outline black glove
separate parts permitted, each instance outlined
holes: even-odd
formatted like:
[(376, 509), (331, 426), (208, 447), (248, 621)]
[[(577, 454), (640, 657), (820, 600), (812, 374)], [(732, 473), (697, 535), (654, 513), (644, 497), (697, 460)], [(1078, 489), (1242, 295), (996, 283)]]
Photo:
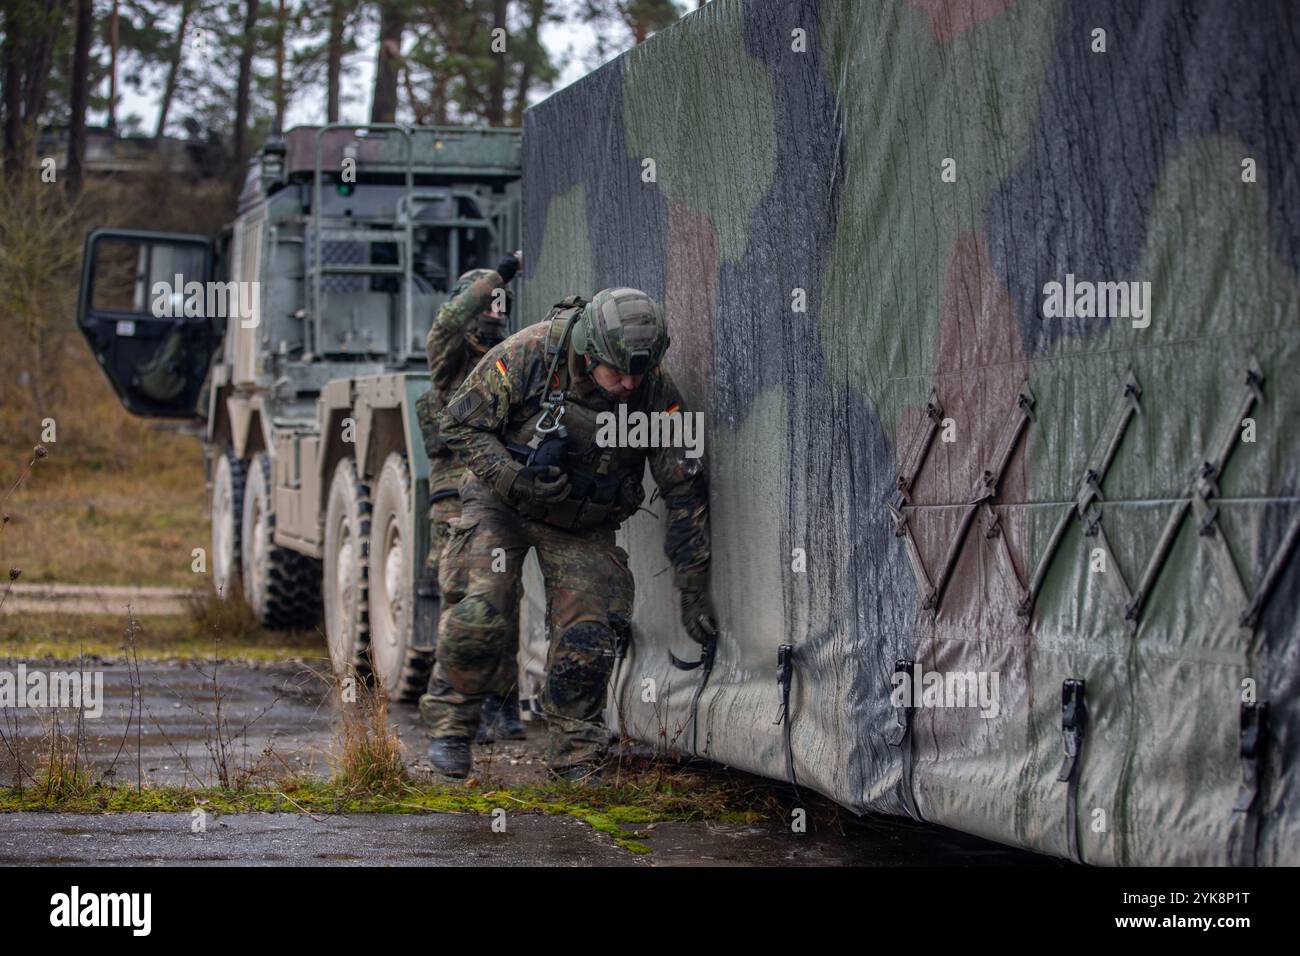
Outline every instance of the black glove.
[(682, 590), (681, 595), (681, 612), (683, 624), (689, 636), (699, 644), (704, 645), (716, 639), (718, 633), (717, 616), (709, 594), (707, 590)]
[(496, 267), (496, 270), (501, 277), (504, 284), (509, 283), (519, 270), (520, 262), (517, 256), (513, 254), (503, 259)]
[(534, 491), (534, 500), (539, 502), (547, 503), (558, 501), (566, 497), (568, 493), (569, 477), (557, 466), (547, 466), (544, 472), (532, 479)]
[[(515, 504), (525, 507), (548, 504), (561, 500), (567, 496), (569, 489), (569, 477), (557, 466), (548, 466), (531, 476), (522, 473), (522, 468), (516, 464), (502, 471), (502, 476), (497, 487), (498, 492)], [(512, 479), (508, 475), (509, 471), (519, 471)], [(507, 489), (505, 482), (510, 482)]]

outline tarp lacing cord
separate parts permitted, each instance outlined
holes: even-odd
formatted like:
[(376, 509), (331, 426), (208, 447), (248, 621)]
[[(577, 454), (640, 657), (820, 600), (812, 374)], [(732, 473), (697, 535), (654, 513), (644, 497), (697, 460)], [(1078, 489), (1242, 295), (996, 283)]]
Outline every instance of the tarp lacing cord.
[[(976, 513), (983, 507), (988, 508), (996, 497), (1003, 474), (1029, 422), (1033, 420), (1034, 396), (1026, 384), (1021, 389), (1016, 400), (1017, 415), (1001, 441), (990, 467), (984, 470), (962, 517), (958, 532), (950, 544), (941, 569), (921, 608), (937, 612)], [(1011, 570), (1014, 576), (1014, 563)]]
[[(1126, 618), (1136, 625), (1171, 550), (1174, 541), (1189, 511), (1196, 515), (1198, 536), (1208, 543), (1224, 592), (1231, 591), (1242, 609), (1236, 620), (1243, 631), (1248, 666), (1253, 663), (1255, 627), (1300, 533), (1300, 515), (1294, 517), (1277, 552), (1267, 568), (1253, 598), (1248, 593), (1218, 521), (1218, 509), (1214, 503), (1219, 494), (1219, 483), (1231, 456), (1241, 442), (1241, 424), (1265, 398), (1262, 388), (1264, 377), (1257, 360), (1252, 359), (1245, 375), (1244, 392), (1213, 456), (1203, 462), (1191, 478), (1184, 499), (1176, 505), (1165, 526), (1134, 597), (1126, 608)], [(1261, 768), (1266, 742), (1267, 703), (1242, 703), (1239, 717), (1240, 727), (1239, 755), (1242, 780), (1234, 811), (1244, 814), (1235, 856), (1240, 865), (1254, 865), (1263, 801), (1258, 797), (1262, 779)]]
[[(1073, 505), (1066, 508), (1057, 523), (1025, 589), (1025, 596), (1016, 612), (1028, 621), (1050, 565), (1072, 520), (1076, 518), (1085, 521), (1085, 536), (1099, 538), (1108, 555), (1110, 566), (1118, 567), (1101, 525), (1101, 510), (1098, 502), (1103, 501), (1101, 486), (1113, 462), (1129, 424), (1141, 411), (1140, 401), (1142, 388), (1133, 372), (1129, 369), (1119, 396), (1100, 439), (1087, 460)], [(1120, 573), (1118, 583), (1126, 603), (1132, 598)]]
[(783, 725), (783, 733), (789, 780), (798, 795), (798, 784), (796, 775), (792, 745), (791, 727), (790, 699), (794, 670), (794, 647), (790, 644), (781, 644), (778, 649), (777, 681), (780, 698), (780, 711), (773, 725)]
[(926, 410), (927, 420), (926, 432), (915, 442), (904, 466), (896, 478), (895, 488), (885, 499), (894, 523), (894, 533), (896, 537), (903, 537), (907, 555), (917, 582), (919, 592), (924, 595), (932, 593), (933, 587), (923, 562), (903, 509), (910, 501), (911, 487), (927, 457), (944, 415), (943, 409), (939, 402), (936, 390), (932, 389)]
[(927, 428), (922, 440), (914, 443), (911, 459), (896, 479), (896, 487), (886, 502), (894, 522), (894, 536), (904, 538), (906, 552), (923, 599), (922, 610), (937, 611), (976, 513), (983, 510), (988, 524), (985, 536), (997, 551), (1022, 594), (1025, 590), (991, 505), (1004, 472), (1028, 423), (1033, 420), (1034, 396), (1026, 384), (1020, 391), (1016, 401), (1017, 415), (995, 452), (991, 467), (984, 471), (963, 515), (959, 529), (948, 549), (939, 575), (932, 579), (925, 567), (904, 509), (910, 502), (911, 487), (927, 457), (943, 416), (943, 409), (934, 390), (927, 406)]
[[(1201, 511), (1203, 536), (1212, 537), (1215, 516), (1210, 514), (1210, 501), (1217, 493), (1217, 479), (1221, 476), (1232, 453), (1240, 442), (1240, 424), (1263, 397), (1262, 387), (1263, 377), (1257, 362), (1252, 361), (1246, 375), (1245, 393), (1214, 457), (1204, 462), (1198, 469), (1182, 499), (1175, 507), (1163, 530), (1155, 551), (1148, 562), (1133, 599), (1125, 609), (1126, 620), (1137, 622), (1188, 511), (1195, 507)], [(1238, 591), (1244, 595), (1237, 572), (1231, 564), (1231, 556), (1227, 553), (1227, 564), (1231, 569), (1225, 585), (1232, 584), (1234, 577)], [(1229, 567), (1222, 567), (1223, 572), (1229, 572)]]
[(1085, 696), (1085, 680), (1070, 678), (1062, 682), (1062, 730), (1065, 758), (1056, 780), (1066, 783), (1066, 825), (1070, 856), (1078, 862), (1083, 863), (1079, 842), (1077, 797), (1079, 778), (1078, 768), (1084, 740), (1087, 721), (1087, 710)]
[(896, 687), (901, 674), (905, 676), (908, 693), (902, 704), (896, 706), (896, 727), (886, 738), (887, 744), (901, 749), (902, 777), (902, 794), (907, 812), (917, 821), (924, 821), (916, 802), (913, 787), (913, 769), (912, 730), (915, 708), (913, 702), (916, 687), (915, 680), (915, 659), (900, 658), (895, 660), (894, 679), (891, 683), (891, 688)]

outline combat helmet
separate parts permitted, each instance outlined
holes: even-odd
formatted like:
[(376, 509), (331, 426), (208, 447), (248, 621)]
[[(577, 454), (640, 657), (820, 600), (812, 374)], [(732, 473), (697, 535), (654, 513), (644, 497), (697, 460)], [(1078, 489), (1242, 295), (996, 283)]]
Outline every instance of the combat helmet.
[[(506, 336), (508, 320), (512, 308), (513, 296), (511, 290), (502, 288), (505, 294), (504, 305), (504, 315), (498, 317), (487, 313), (479, 313), (477, 325), (467, 333), (467, 337), (474, 346), (484, 351), (503, 340)], [(462, 274), (451, 291), (452, 299), (466, 290), (476, 281), (495, 274), (489, 269), (472, 269)]]
[(575, 352), (585, 355), (624, 374), (644, 375), (659, 364), (670, 343), (662, 308), (644, 292), (629, 288), (613, 288), (599, 291), (585, 307), (573, 330), (572, 341)]

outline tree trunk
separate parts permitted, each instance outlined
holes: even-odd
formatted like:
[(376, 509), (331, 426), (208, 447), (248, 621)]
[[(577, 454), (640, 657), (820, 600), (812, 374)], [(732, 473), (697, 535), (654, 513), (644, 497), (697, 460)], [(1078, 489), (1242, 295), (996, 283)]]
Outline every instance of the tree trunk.
[[(183, 0), (176, 42), (170, 57), (167, 76), (161, 102), (159, 117), (155, 133), (155, 139), (160, 141), (163, 136), (178, 79), (188, 22), (191, 12), (192, 0)], [(88, 5), (91, 0), (80, 0), (81, 4)]]
[(68, 0), (46, 0), (44, 17), (39, 32), (39, 37), (30, 48), (27, 78), (24, 120), (35, 128), (43, 109), (53, 51), (63, 30)]
[[(89, 91), (89, 54), (93, 36), (93, 0), (77, 0), (77, 13), (74, 44), (70, 110), (71, 114), (65, 185), (68, 196), (74, 198), (79, 195), (82, 187), (86, 145), (86, 113)], [(165, 120), (166, 101), (164, 101), (163, 114)]]
[(282, 133), (286, 108), (286, 102), (284, 78), (286, 30), (286, 0), (279, 0), (277, 19), (276, 67), (275, 88), (275, 114), (273, 126), (273, 132), (277, 137)]
[[(493, 64), (489, 78), (487, 121), (490, 126), (500, 126), (504, 124), (504, 94), (509, 52), (491, 52)], [(498, 29), (504, 30), (506, 26), (507, 0), (493, 0), (493, 28), (490, 42), (495, 43)]]
[(118, 0), (113, 0), (109, 29), (110, 53), (110, 92), (108, 104), (108, 125), (111, 131), (116, 129), (117, 79), (118, 25)]
[(234, 183), (237, 190), (241, 188), (245, 174), (246, 144), (246, 130), (248, 119), (255, 39), (254, 34), (259, 7), (259, 0), (246, 0), (246, 11), (243, 41), (240, 53), (233, 149), (235, 162)]
[(528, 52), (522, 59), (513, 112), (513, 124), (522, 127), (523, 121), (523, 113), (528, 104), (528, 94), (532, 83), (534, 60), (538, 46), (540, 24), (545, 8), (546, 0), (529, 0), (529, 20), (525, 36)]
[(395, 123), (402, 36), (405, 24), (401, 12), (394, 3), (381, 2), (379, 42), (372, 103), (371, 123)]
[(4, 89), (4, 154), (5, 166), (11, 182), (16, 178), (22, 135), (22, 71), (19, 59), (24, 33), (19, 12), (16, 4), (6, 5), (4, 42), (0, 57), (3, 61)]
[(450, 77), (447, 73), (440, 73), (435, 86), (433, 110), (434, 125), (448, 125), (447, 96), (446, 92)]
[(338, 123), (340, 100), (340, 77), (343, 52), (345, 12), (340, 1), (336, 0), (330, 6), (330, 27), (327, 60), (327, 123)]

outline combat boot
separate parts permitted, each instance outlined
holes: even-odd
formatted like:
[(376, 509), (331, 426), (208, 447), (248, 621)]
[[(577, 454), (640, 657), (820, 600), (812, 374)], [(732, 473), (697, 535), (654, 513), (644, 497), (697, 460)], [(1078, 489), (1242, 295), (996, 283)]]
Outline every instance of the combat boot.
[(495, 726), (495, 736), (497, 740), (526, 740), (526, 732), (520, 719), (520, 710), (517, 692), (512, 692), (502, 700), (497, 714)]
[(480, 745), (500, 740), (522, 740), (527, 738), (519, 716), (519, 706), (517, 696), (513, 693), (503, 698), (496, 695), (488, 695), (483, 702), (480, 723), (474, 742)]
[(428, 757), (435, 768), (446, 776), (461, 778), (466, 777), (473, 765), (468, 737), (437, 737), (431, 740), (428, 749)]
[(481, 709), (479, 724), (474, 741), (477, 746), (494, 742), (497, 737), (497, 722), (503, 699), (494, 694), (489, 694), (484, 700)]

